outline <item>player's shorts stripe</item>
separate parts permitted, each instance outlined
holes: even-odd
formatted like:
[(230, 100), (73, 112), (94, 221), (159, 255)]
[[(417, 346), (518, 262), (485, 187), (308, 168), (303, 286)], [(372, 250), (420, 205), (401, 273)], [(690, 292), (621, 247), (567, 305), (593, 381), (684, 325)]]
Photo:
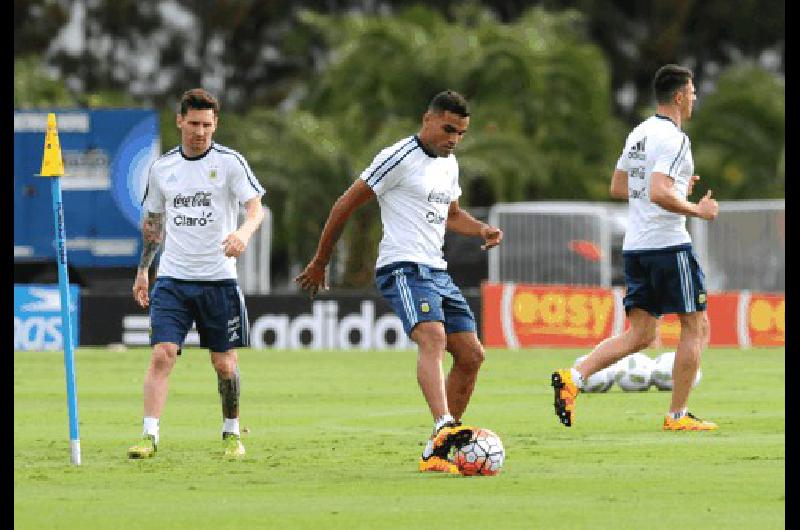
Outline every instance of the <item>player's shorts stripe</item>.
[[(413, 137), (401, 146), (390, 155), (374, 169), (372, 173), (365, 179), (368, 185), (369, 184), (369, 180), (373, 178), (382, 167), (386, 164), (395, 156), (399, 153), (409, 145), (415, 142), (415, 140)], [(376, 185), (374, 181), (371, 185), (372, 186)]]
[(401, 157), (391, 166), (377, 179), (372, 184), (373, 187), (378, 184), (379, 181), (395, 167), (409, 154), (415, 150), (419, 148), (419, 145), (415, 145), (412, 149), (409, 150)]
[(686, 137), (684, 134), (682, 141), (678, 154), (670, 166), (668, 174), (672, 176), (673, 168), (678, 161), (683, 159), (685, 155), (684, 146), (686, 146), (688, 151), (688, 144), (686, 141)]
[(683, 254), (688, 286), (689, 295), (691, 304), (691, 311), (693, 312), (697, 310), (696, 302), (696, 298), (695, 287), (692, 277), (691, 268), (689, 258), (689, 254), (684, 251)]
[(248, 180), (251, 185), (257, 192), (261, 194), (265, 193), (263, 189), (257, 182), (252, 174), (248, 169), (247, 166), (242, 159), (240, 155), (235, 152), (223, 149), (219, 146), (215, 144), (214, 149), (221, 153), (230, 155), (234, 156), (243, 168)]
[(248, 347), (250, 343), (249, 338), (249, 323), (247, 313), (247, 309), (244, 297), (242, 292), (239, 286), (237, 284), (236, 289), (239, 296), (240, 304), (240, 315), (241, 331), (243, 342), (242, 341), (243, 347)]
[(694, 312), (694, 306), (691, 287), (691, 277), (687, 261), (685, 252), (679, 252), (677, 255), (677, 260), (681, 284), (681, 288), (686, 312)]
[(412, 297), (402, 270), (398, 270), (394, 272), (396, 279), (398, 288), (408, 321), (412, 328), (417, 322), (416, 312), (413, 303), (413, 297)]

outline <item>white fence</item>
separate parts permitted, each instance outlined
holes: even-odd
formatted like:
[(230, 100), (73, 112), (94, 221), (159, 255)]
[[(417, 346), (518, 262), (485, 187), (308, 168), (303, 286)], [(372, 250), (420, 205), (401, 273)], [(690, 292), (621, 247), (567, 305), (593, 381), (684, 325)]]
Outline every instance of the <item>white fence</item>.
[[(504, 229), (504, 243), (489, 253), (488, 279), (493, 282), (514, 282), (600, 286), (624, 285), (621, 251), (627, 217), (627, 203), (559, 202), (498, 203), (490, 209), (489, 223)], [(720, 215), (712, 223), (692, 218), (688, 224), (696, 253), (706, 276), (709, 291), (739, 290), (743, 289), (770, 292), (782, 292), (785, 288), (785, 200), (768, 201), (720, 201)]]
[(699, 259), (706, 275), (707, 287), (710, 291), (747, 290), (766, 292), (785, 292), (785, 200), (758, 201), (720, 201), (720, 215), (711, 223), (693, 217), (688, 223)]
[[(255, 233), (248, 244), (247, 248), (237, 261), (237, 274), (240, 287), (245, 295), (258, 294), (269, 294), (271, 289), (271, 269), (270, 264), (273, 221), (271, 211), (268, 207), (263, 206), (265, 215), (259, 230)], [(240, 207), (239, 218), (239, 225), (244, 219), (244, 209)]]

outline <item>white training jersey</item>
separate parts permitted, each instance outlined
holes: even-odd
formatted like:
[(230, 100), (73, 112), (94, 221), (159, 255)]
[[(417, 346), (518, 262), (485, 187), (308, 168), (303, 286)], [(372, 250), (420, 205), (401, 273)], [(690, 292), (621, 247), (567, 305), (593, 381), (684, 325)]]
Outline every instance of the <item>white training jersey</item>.
[(165, 213), (165, 241), (156, 276), (188, 280), (213, 280), (236, 279), (235, 257), (225, 257), (222, 240), (237, 229), (239, 203), (264, 195), (264, 191), (240, 153), (213, 142), (208, 151), (200, 156), (189, 158), (184, 155), (181, 147), (176, 147), (159, 158), (151, 166), (142, 205), (146, 212)]
[(448, 268), (443, 256), (444, 236), (450, 203), (460, 197), (461, 191), (458, 182), (458, 165), (454, 155), (439, 157), (426, 152), (417, 136), (413, 135), (403, 139), (379, 152), (370, 165), (359, 177), (374, 190), (379, 203), (383, 228), (383, 237), (380, 243), (376, 268), (400, 261), (409, 261), (440, 269)]
[(649, 196), (652, 172), (660, 172), (674, 179), (676, 189), (683, 197), (687, 196), (689, 182), (694, 170), (689, 138), (670, 118), (656, 114), (637, 126), (628, 136), (622, 154), (615, 167), (628, 173), (628, 222), (623, 243), (623, 251), (630, 250), (658, 249), (691, 242), (686, 226), (686, 216), (666, 210), (651, 201)]

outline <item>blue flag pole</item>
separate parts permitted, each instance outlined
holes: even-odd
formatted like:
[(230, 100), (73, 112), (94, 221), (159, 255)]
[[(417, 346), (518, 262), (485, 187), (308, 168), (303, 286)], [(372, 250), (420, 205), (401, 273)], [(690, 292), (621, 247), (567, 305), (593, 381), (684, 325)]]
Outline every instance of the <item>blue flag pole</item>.
[(81, 465), (81, 455), (78, 422), (78, 415), (71, 316), (70, 310), (71, 306), (67, 262), (66, 240), (60, 177), (64, 175), (63, 162), (57, 132), (55, 113), (48, 113), (47, 129), (41, 176), (51, 177), (52, 200), (56, 246), (62, 325), (62, 331), (64, 350), (64, 359), (68, 404), (71, 463), (75, 465)]

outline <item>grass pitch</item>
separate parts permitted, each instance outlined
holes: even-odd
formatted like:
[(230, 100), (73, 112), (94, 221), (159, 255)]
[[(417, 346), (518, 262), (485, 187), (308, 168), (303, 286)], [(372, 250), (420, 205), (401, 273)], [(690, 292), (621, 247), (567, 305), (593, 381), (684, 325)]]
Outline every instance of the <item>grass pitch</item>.
[(128, 461), (125, 451), (141, 434), (142, 382), (150, 351), (143, 348), (121, 352), (80, 348), (75, 355), (83, 464), (71, 466), (62, 352), (18, 352), (14, 353), (14, 519), (16, 528), (204, 529), (209, 528), (414, 528), (575, 528), (655, 529), (660, 528), (784, 528), (785, 499), (785, 353), (784, 349), (710, 350), (703, 357), (703, 379), (691, 396), (690, 411), (720, 424), (720, 431), (704, 433), (667, 433), (659, 430), (671, 396), (666, 392), (623, 393), (616, 385), (607, 394), (581, 394), (573, 428), (562, 427), (554, 416), (549, 375), (556, 368), (568, 365), (582, 352), (575, 350), (489, 351), (464, 422), (494, 429), (502, 438), (508, 455), (502, 474), (495, 477), (459, 477), (417, 473), (417, 462), (432, 421), (415, 379), (415, 352), (241, 351), (242, 423), (247, 456), (240, 462), (221, 461), (220, 408), (214, 373), (205, 350), (186, 349), (171, 376), (169, 397), (161, 422), (161, 442), (155, 459)]

